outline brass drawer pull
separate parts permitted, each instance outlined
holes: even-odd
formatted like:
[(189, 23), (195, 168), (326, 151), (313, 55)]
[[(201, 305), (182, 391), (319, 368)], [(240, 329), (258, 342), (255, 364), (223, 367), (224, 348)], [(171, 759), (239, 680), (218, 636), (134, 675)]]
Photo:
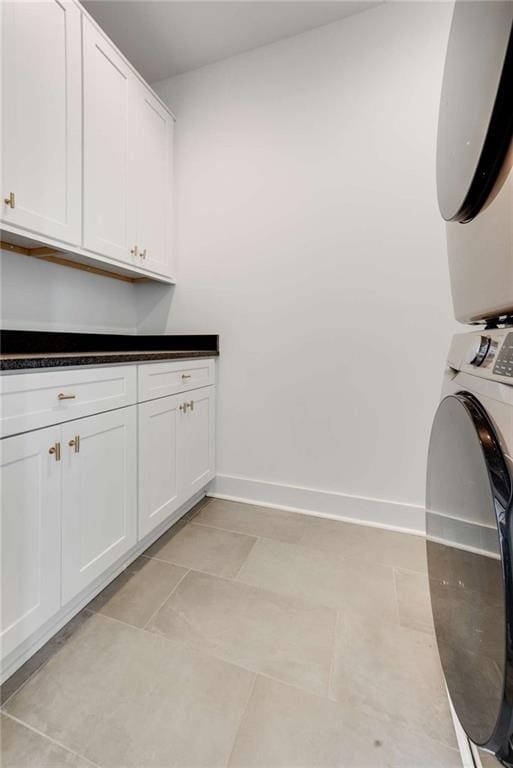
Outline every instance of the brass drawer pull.
[(145, 248), (144, 250), (140, 252), (140, 257), (144, 260), (146, 259), (147, 253), (147, 249)]
[(184, 380), (190, 379), (191, 377), (191, 375), (189, 374), (182, 374), (181, 378)]
[(61, 453), (60, 442), (56, 442), (54, 445), (49, 448), (49, 453), (50, 455), (54, 455), (56, 461), (60, 461), (61, 459)]
[(184, 403), (179, 406), (179, 410), (183, 412), (184, 413), (186, 413), (187, 409), (187, 403)]
[(58, 396), (58, 400), (62, 401), (63, 400), (69, 400), (77, 398), (75, 397), (77, 396), (73, 394), (69, 394), (59, 393)]
[(192, 412), (194, 409), (194, 402), (192, 399), (189, 404), (189, 407)]
[(137, 258), (138, 254), (138, 247), (137, 245), (135, 246), (130, 251), (130, 252), (133, 256)]
[(81, 436), (77, 435), (72, 439), (68, 442), (69, 447), (74, 447), (74, 449), (75, 453), (79, 453), (80, 449), (80, 437)]
[(16, 208), (15, 207), (15, 194), (14, 192), (10, 192), (8, 197), (4, 198), (4, 203), (9, 207), (12, 209)]

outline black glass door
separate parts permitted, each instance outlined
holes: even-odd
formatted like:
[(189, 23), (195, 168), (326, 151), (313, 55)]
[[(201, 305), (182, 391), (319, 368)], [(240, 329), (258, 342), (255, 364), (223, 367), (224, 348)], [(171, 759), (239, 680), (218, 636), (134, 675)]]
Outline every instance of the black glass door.
[(492, 0), (459, 0), (455, 5), (447, 51), (440, 104), (437, 151), (437, 180), (439, 207), (443, 217), (448, 221), (468, 221), (475, 217), (486, 203), (504, 165), (512, 137), (513, 127), (513, 2)]
[(449, 692), (461, 724), (473, 742), (504, 753), (504, 744), (509, 738), (513, 696), (511, 632), (511, 569), (508, 527), (510, 523), (511, 485), (508, 469), (493, 427), (484, 409), (472, 395), (461, 393), (445, 398), (439, 406), (433, 425), (429, 449), (427, 483), (427, 547), (430, 593), (438, 647)]

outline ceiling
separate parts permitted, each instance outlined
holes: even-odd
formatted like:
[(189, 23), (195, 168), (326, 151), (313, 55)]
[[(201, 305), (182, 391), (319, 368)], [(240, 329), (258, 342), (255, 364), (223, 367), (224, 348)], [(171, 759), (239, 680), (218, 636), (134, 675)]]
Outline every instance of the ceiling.
[(320, 26), (360, 12), (379, 4), (370, 0), (274, 0), (270, 2), (265, 0), (85, 0), (84, 6), (145, 79), (151, 83)]

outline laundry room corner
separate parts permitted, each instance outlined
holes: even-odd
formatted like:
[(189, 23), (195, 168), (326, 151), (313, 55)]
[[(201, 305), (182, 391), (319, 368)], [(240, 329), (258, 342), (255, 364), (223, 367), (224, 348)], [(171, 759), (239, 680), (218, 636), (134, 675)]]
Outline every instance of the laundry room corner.
[(394, 3), (379, 5), (346, 19), (155, 84), (156, 91), (178, 116), (175, 153), (178, 284), (170, 304), (158, 301), (159, 286), (147, 286), (139, 294), (140, 330), (150, 330), (163, 321), (172, 331), (201, 331), (216, 320), (224, 341), (218, 376), (224, 381), (218, 399), (218, 471), (213, 492), (228, 497), (325, 513), (413, 530), (423, 530), (424, 476), (430, 425), (436, 405), (447, 346), (456, 325), (451, 316), (445, 232), (436, 204), (435, 168), (438, 104), (451, 12), (450, 4)]

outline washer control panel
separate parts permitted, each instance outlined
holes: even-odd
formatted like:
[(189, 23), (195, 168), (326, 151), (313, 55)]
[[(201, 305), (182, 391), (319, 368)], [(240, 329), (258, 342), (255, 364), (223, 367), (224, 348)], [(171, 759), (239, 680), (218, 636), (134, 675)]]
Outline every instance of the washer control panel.
[(500, 381), (513, 387), (513, 326), (504, 328), (488, 329), (455, 335), (452, 340), (447, 360), (448, 367), (456, 372), (460, 372), (486, 379)]
[(494, 374), (513, 378), (513, 332), (509, 332), (503, 342), (495, 361), (493, 369)]

